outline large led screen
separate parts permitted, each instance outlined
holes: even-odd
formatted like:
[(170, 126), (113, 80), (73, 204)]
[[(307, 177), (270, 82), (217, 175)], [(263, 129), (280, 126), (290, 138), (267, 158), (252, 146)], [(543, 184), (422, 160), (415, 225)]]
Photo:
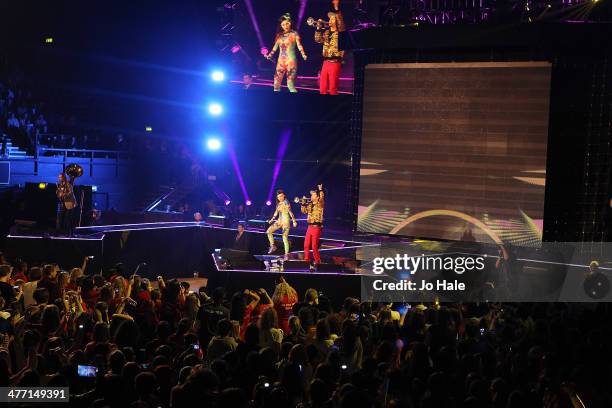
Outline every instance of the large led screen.
[(548, 62), (482, 62), (464, 63), (376, 64), (366, 66), (364, 89), (363, 126), (360, 172), (358, 227), (360, 231), (428, 238), (535, 245), (541, 241), (545, 190), (551, 66)]

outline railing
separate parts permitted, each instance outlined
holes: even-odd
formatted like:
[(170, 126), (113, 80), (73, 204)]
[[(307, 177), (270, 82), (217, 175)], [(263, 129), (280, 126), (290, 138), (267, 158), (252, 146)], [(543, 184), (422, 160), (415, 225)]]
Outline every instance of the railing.
[(174, 193), (175, 193), (176, 190), (173, 186), (169, 191), (157, 196), (153, 201), (153, 202), (146, 206), (142, 213), (150, 212), (152, 211), (160, 204)]
[[(123, 151), (103, 150), (73, 149), (49, 148), (38, 145), (37, 148), (36, 154), (33, 160), (35, 161), (35, 174), (38, 174), (39, 163), (58, 163), (55, 161), (45, 161), (45, 158), (62, 156), (63, 169), (75, 159), (88, 159), (89, 161), (89, 175), (93, 176), (94, 159), (115, 159), (115, 171), (116, 175), (119, 175), (119, 160), (127, 160), (129, 156), (128, 152)], [(79, 164), (83, 164), (81, 160), (79, 160)], [(46, 153), (52, 153), (49, 155)]]

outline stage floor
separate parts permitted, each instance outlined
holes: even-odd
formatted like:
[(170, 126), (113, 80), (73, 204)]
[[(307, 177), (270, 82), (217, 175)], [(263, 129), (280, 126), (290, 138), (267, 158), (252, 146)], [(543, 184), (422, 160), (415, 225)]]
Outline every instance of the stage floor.
[[(76, 228), (74, 237), (56, 236), (49, 234), (8, 235), (9, 247), (12, 251), (28, 252), (41, 260), (58, 251), (67, 258), (66, 263), (79, 263), (82, 255), (92, 255), (103, 259), (95, 262), (96, 267), (108, 267), (117, 262), (132, 264), (130, 254), (126, 253), (135, 241), (142, 241), (133, 249), (151, 267), (155, 267), (155, 256), (150, 253), (143, 253), (141, 246), (154, 247), (154, 241), (161, 243), (160, 247), (171, 252), (176, 247), (188, 248), (193, 253), (203, 251), (204, 263), (213, 266), (215, 270), (227, 270), (216, 261), (215, 250), (222, 248), (231, 248), (237, 229), (223, 227), (200, 222), (152, 222), (148, 223), (115, 224)], [(340, 231), (326, 229), (320, 241), (320, 251), (323, 263), (319, 273), (330, 274), (365, 273), (360, 267), (360, 249), (380, 246), (383, 237), (372, 234), (352, 234)], [(275, 234), (278, 250), (273, 256), (267, 254), (269, 244), (264, 230), (250, 228), (246, 230), (251, 244), (250, 253), (261, 261), (261, 267), (239, 268), (234, 270), (242, 272), (259, 272), (265, 270), (264, 263), (282, 258), (280, 234)], [(303, 260), (303, 244), (305, 233), (304, 228), (295, 228), (289, 236), (292, 250), (287, 257), (290, 262)], [(287, 273), (311, 272), (307, 265), (302, 268), (293, 268)], [(206, 273), (206, 267), (198, 267), (197, 262), (191, 262), (190, 266)], [(192, 275), (191, 270), (180, 270), (179, 276)], [(117, 241), (122, 253), (118, 260), (116, 253)], [(179, 258), (174, 266), (184, 266)], [(199, 243), (203, 244), (200, 250), (196, 248)]]
[[(154, 223), (120, 224), (77, 228), (75, 237), (56, 237), (48, 235), (8, 235), (6, 253), (12, 258), (21, 258), (31, 263), (57, 261), (65, 271), (81, 264), (84, 256), (94, 256), (86, 273), (98, 273), (121, 263), (129, 275), (137, 270), (139, 274), (152, 279), (159, 275), (169, 278), (204, 277), (208, 286), (224, 286), (229, 290), (245, 287), (273, 287), (282, 273), (294, 281), (298, 292), (313, 285), (341, 296), (360, 297), (363, 281), (378, 276), (373, 271), (373, 259), (378, 258), (392, 258), (399, 254), (406, 254), (410, 257), (431, 257), (484, 256), (492, 270), (499, 258), (499, 246), (468, 242), (436, 241), (370, 234), (350, 233), (325, 228), (320, 245), (322, 263), (315, 272), (303, 260), (304, 229), (296, 228), (290, 233), (291, 251), (285, 260), (279, 235), (275, 235), (278, 251), (271, 255), (267, 254), (269, 244), (264, 230), (246, 229), (250, 242), (250, 252), (240, 253), (224, 250), (233, 246), (236, 229), (195, 222), (154, 222)], [(538, 248), (512, 247), (513, 262), (520, 267), (520, 283), (523, 291), (539, 295), (530, 297), (536, 301), (562, 299), (565, 292), (572, 301), (590, 300), (574, 290), (582, 286), (591, 261), (599, 261), (599, 272), (612, 278), (612, 244), (598, 243), (544, 243)], [(612, 301), (612, 295), (607, 291), (601, 301)]]

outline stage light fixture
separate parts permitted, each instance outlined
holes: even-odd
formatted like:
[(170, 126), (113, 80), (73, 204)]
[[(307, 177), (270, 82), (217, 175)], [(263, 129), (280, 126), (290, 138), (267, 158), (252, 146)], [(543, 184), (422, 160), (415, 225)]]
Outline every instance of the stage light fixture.
[(145, 129), (146, 132), (152, 132), (153, 130), (154, 129), (150, 126), (146, 126)]
[(226, 205), (224, 206), (227, 206), (232, 202), (229, 200), (225, 200), (224, 204)]
[(221, 104), (217, 103), (210, 103), (208, 106), (208, 111), (211, 115), (216, 116), (218, 116), (222, 114), (223, 110), (223, 108)]
[(38, 185), (39, 189), (43, 190), (46, 189), (48, 184), (46, 183), (39, 183)]
[(217, 138), (210, 138), (206, 140), (206, 145), (209, 150), (214, 151), (219, 150), (221, 147), (221, 141)]
[(212, 72), (211, 77), (213, 81), (217, 82), (221, 82), (225, 79), (225, 75), (223, 71), (216, 70)]
[(48, 44), (52, 44), (54, 40), (52, 37), (48, 37), (46, 38), (45, 39), (45, 43)]
[(269, 199), (267, 202), (266, 200), (266, 205), (269, 206), (273, 205), (272, 204), (272, 203)]
[(247, 205), (245, 206), (251, 206), (252, 204), (251, 200), (247, 200), (245, 204)]

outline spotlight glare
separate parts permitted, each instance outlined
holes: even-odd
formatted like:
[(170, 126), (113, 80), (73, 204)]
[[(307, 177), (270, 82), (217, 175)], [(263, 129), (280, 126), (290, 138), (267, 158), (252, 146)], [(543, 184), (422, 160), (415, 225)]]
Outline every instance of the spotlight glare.
[(226, 199), (224, 203), (226, 207), (227, 206), (232, 202), (229, 200), (229, 199), (227, 201)]
[(146, 126), (145, 129), (146, 132), (152, 132), (153, 130), (154, 129), (150, 126)]
[(219, 139), (215, 138), (210, 138), (206, 141), (206, 145), (209, 150), (215, 151), (220, 149), (221, 147), (221, 142)]
[(251, 200), (247, 200), (245, 204), (247, 205), (245, 206), (251, 206), (252, 204)]
[(217, 116), (222, 114), (223, 110), (223, 108), (221, 104), (217, 103), (212, 103), (208, 105), (208, 110), (211, 115)]
[(225, 78), (224, 72), (220, 71), (216, 70), (218, 71), (213, 71), (211, 75), (212, 80), (216, 82), (220, 82), (224, 80)]
[(266, 200), (266, 205), (269, 206), (273, 205), (272, 204), (272, 203), (269, 199), (267, 202)]

